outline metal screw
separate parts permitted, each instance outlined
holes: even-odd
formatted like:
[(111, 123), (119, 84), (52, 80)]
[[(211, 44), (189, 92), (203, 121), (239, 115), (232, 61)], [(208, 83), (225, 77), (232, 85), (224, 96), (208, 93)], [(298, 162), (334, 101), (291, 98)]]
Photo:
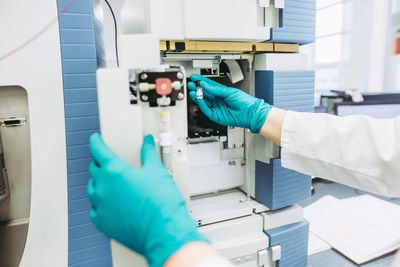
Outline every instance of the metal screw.
[(142, 73), (144, 74), (140, 74), (142, 75), (140, 76), (142, 80), (146, 80), (148, 77), (149, 76), (145, 73)]
[(179, 79), (183, 79), (184, 76), (182, 72), (178, 72), (177, 75), (178, 80)]
[(141, 100), (144, 101), (148, 101), (148, 96), (146, 95), (141, 95)]
[(182, 93), (178, 93), (178, 98), (179, 100), (183, 100), (184, 98), (184, 94)]

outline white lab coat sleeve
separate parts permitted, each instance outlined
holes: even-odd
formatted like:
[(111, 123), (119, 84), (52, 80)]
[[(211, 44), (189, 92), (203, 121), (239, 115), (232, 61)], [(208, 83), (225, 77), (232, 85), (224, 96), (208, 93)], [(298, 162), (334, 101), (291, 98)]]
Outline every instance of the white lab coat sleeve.
[(207, 259), (195, 265), (195, 267), (233, 267), (234, 265), (229, 261), (222, 257), (217, 257), (213, 258)]
[(395, 197), (400, 197), (400, 116), (394, 119), (376, 119), (359, 115), (343, 117), (339, 117), (327, 114), (301, 113), (289, 111), (284, 119), (281, 137), (281, 161), (283, 167), (291, 169), (310, 175), (323, 178), (374, 193)]

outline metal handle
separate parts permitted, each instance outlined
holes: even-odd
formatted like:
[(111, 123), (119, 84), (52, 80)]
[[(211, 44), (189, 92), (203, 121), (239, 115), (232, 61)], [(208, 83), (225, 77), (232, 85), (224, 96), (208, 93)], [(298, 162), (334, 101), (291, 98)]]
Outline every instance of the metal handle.
[(1, 126), (6, 127), (12, 127), (17, 126), (26, 125), (26, 118), (23, 118), (12, 117), (8, 118), (0, 118), (0, 128)]

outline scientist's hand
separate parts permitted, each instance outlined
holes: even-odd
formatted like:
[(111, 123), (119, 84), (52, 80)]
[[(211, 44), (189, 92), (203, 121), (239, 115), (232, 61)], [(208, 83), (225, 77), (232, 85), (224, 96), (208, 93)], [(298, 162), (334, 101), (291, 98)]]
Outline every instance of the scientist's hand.
[[(192, 81), (188, 83), (189, 93), (193, 101), (199, 106), (203, 113), (213, 121), (220, 124), (227, 126), (247, 128), (251, 130), (252, 133), (259, 133), (271, 109), (272, 106), (262, 100), (249, 95), (241, 90), (225, 86), (200, 75), (195, 74), (190, 77)], [(203, 99), (198, 99), (196, 91), (197, 90), (195, 82), (199, 82), (203, 92)]]
[(111, 238), (123, 244), (133, 250), (145, 256), (150, 266), (162, 266), (170, 256), (187, 243), (195, 241), (208, 241), (198, 231), (195, 223), (189, 214), (182, 195), (168, 171), (159, 158), (152, 135), (144, 138), (141, 154), (142, 163), (143, 167), (138, 169), (134, 168), (116, 156), (104, 143), (99, 134), (93, 134), (90, 139), (90, 147), (93, 158), (90, 168), (91, 177), (88, 188), (88, 195), (92, 205), (90, 212), (90, 218), (97, 228)]

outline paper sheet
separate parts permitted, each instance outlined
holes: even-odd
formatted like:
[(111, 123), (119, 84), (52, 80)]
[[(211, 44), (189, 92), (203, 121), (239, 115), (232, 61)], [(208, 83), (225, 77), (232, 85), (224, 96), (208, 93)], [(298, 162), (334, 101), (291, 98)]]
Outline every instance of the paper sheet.
[(368, 195), (364, 195), (356, 197), (340, 200), (330, 196), (325, 196), (304, 209), (305, 218), (310, 222), (310, 231), (328, 243), (334, 248), (358, 264), (360, 264), (390, 252), (400, 247), (400, 206)]
[(309, 232), (308, 249), (308, 254), (309, 256), (315, 254), (331, 249), (331, 246), (323, 240), (321, 239), (311, 232)]

